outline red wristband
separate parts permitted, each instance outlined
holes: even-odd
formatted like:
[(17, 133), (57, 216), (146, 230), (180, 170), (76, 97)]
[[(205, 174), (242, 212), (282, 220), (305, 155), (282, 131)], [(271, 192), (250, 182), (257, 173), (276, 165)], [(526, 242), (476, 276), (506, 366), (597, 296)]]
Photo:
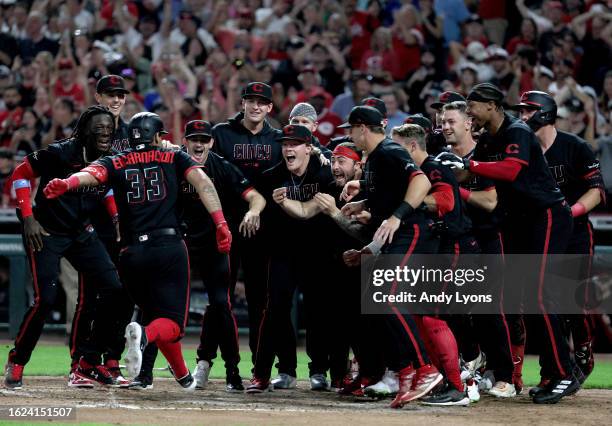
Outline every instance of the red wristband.
[(224, 217), (223, 212), (220, 208), (219, 210), (210, 213), (210, 214), (214, 222), (217, 226), (223, 223), (226, 223), (226, 221)]
[(80, 183), (79, 179), (76, 175), (72, 175), (66, 179), (65, 180), (68, 185), (68, 190), (74, 189), (74, 188), (78, 187)]
[(586, 208), (582, 203), (578, 202), (576, 202), (571, 208), (572, 216), (574, 217), (578, 217), (583, 215), (587, 213)]
[(460, 187), (459, 190), (461, 198), (463, 201), (467, 202), (472, 194), (472, 191), (469, 190), (462, 187)]

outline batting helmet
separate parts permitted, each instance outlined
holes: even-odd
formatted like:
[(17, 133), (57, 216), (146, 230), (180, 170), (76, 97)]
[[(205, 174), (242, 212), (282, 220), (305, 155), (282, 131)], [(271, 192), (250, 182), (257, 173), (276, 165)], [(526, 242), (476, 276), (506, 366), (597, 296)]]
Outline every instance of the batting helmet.
[(154, 113), (146, 112), (142, 112), (134, 115), (130, 121), (128, 127), (130, 145), (134, 149), (142, 149), (153, 142), (156, 134), (158, 133), (167, 134), (168, 132), (164, 130), (164, 126), (160, 116)]
[(546, 92), (538, 91), (527, 91), (521, 96), (520, 103), (512, 107), (515, 109), (531, 109), (536, 110), (532, 117), (527, 120), (526, 123), (535, 132), (545, 125), (554, 124), (557, 116), (557, 105), (553, 97)]

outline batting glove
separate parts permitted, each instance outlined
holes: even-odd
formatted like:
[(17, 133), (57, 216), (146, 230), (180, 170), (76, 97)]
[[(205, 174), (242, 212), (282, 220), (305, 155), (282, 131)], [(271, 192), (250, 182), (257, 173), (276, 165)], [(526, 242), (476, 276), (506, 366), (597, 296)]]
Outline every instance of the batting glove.
[(217, 225), (216, 236), (217, 248), (220, 253), (228, 254), (231, 248), (232, 236), (231, 232), (226, 222), (222, 222)]
[(463, 170), (469, 170), (470, 160), (461, 158), (455, 154), (448, 152), (442, 152), (435, 157), (435, 160), (440, 162), (442, 165), (447, 166), (451, 168)]
[(55, 178), (48, 183), (44, 189), (43, 192), (47, 199), (51, 199), (56, 198), (62, 195), (70, 189), (67, 180), (63, 179)]

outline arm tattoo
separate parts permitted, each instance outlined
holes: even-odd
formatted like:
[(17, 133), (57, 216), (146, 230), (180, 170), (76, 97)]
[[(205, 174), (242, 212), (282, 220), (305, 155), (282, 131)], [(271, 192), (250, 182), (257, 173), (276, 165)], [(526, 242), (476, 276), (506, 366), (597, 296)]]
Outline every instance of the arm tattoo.
[(340, 212), (339, 212), (332, 216), (332, 218), (339, 227), (345, 232), (352, 237), (357, 239), (365, 244), (371, 240), (371, 236), (367, 230), (367, 226), (361, 223), (356, 221), (352, 221)]

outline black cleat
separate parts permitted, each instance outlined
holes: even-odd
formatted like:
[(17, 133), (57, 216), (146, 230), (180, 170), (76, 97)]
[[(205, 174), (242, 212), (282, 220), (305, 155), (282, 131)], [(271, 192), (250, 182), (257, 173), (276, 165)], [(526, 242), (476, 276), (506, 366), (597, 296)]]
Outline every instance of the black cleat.
[(153, 380), (152, 376), (140, 375), (138, 375), (128, 386), (129, 389), (140, 390), (146, 390), (153, 389)]
[(533, 394), (533, 402), (537, 404), (557, 404), (563, 397), (575, 394), (580, 388), (580, 381), (573, 375), (565, 378), (553, 380), (542, 390)]
[(237, 393), (245, 391), (241, 376), (237, 373), (227, 375), (226, 380), (226, 391), (230, 393)]

